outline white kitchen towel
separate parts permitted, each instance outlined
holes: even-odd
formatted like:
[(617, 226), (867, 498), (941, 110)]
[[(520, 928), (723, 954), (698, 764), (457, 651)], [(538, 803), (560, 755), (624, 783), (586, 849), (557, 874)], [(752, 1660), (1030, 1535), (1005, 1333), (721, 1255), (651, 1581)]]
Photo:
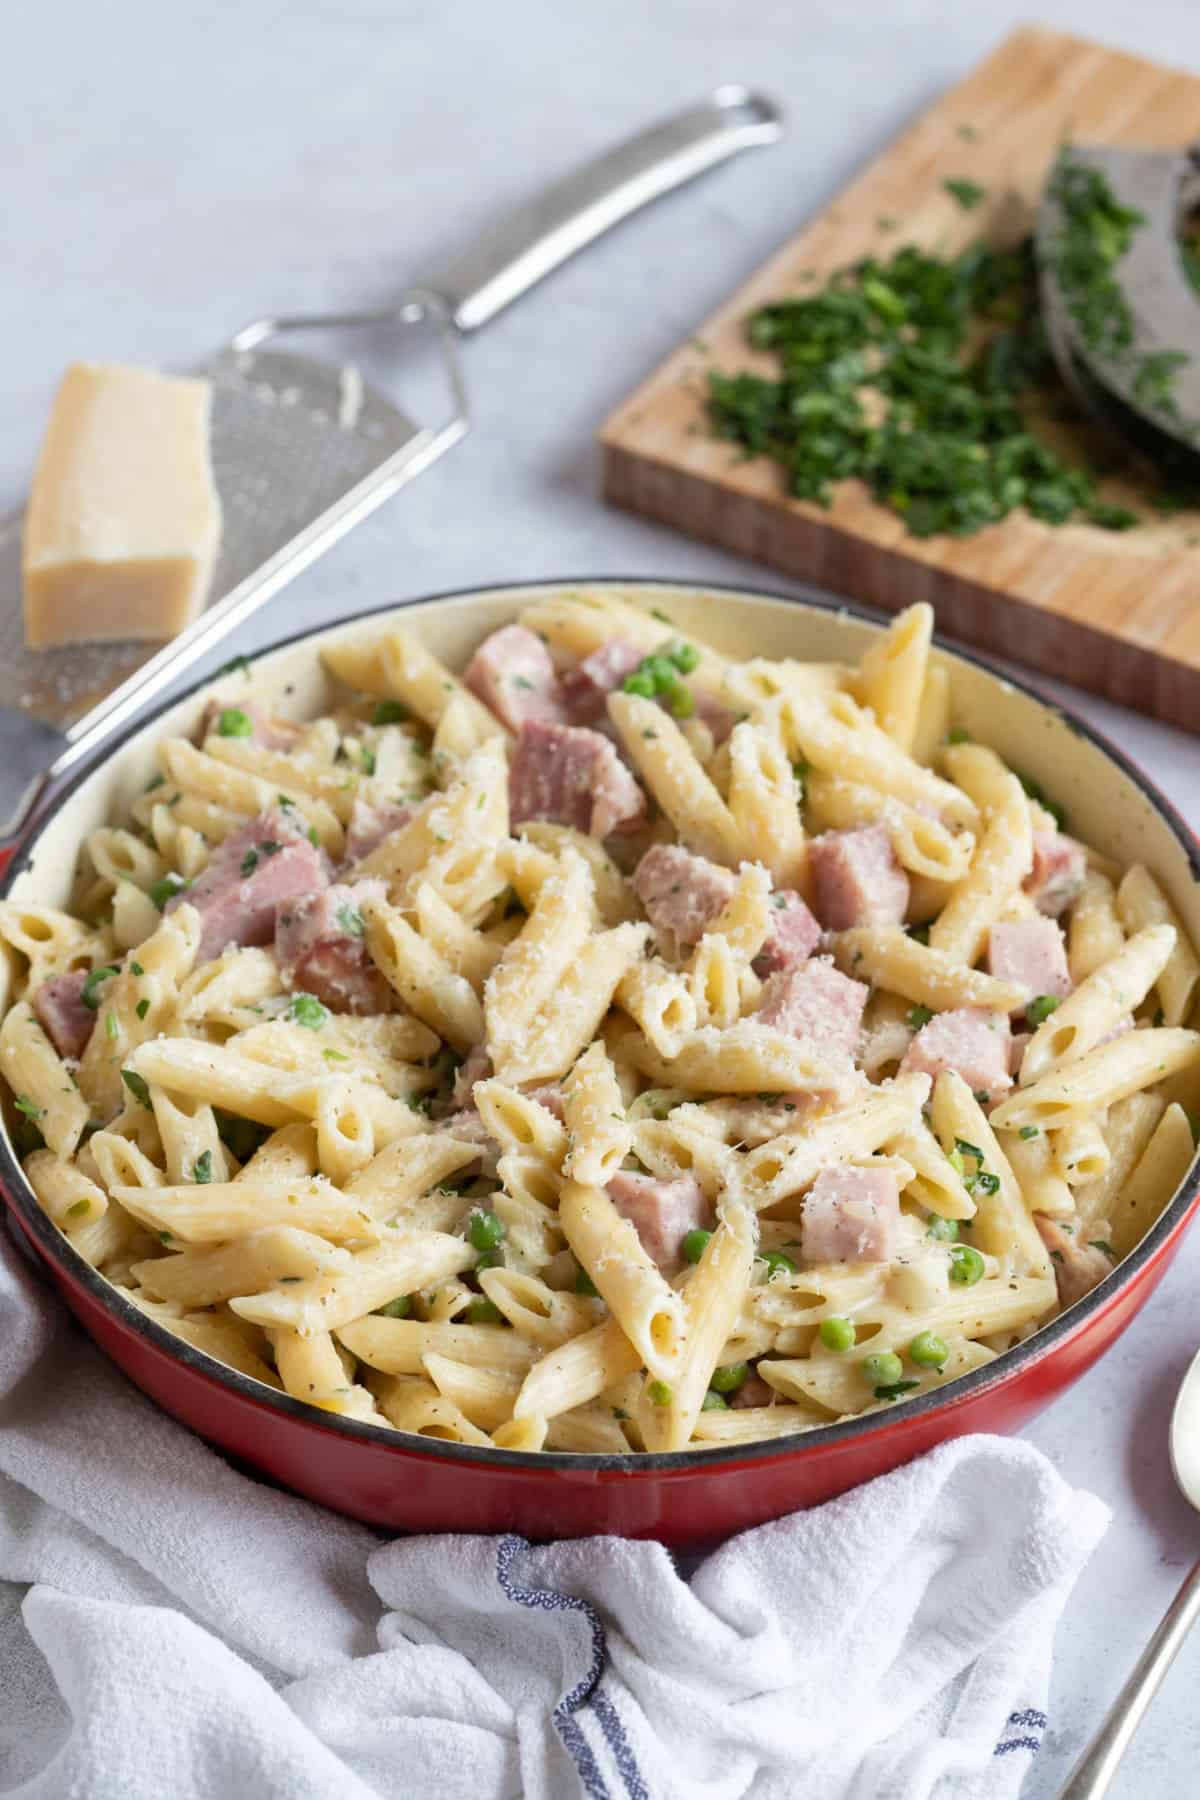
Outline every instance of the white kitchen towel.
[(982, 1436), (960, 1440), (839, 1500), (734, 1538), (685, 1579), (661, 1545), (604, 1538), (535, 1548), (518, 1537), (383, 1537), (243, 1476), (141, 1397), (91, 1346), (6, 1242), (0, 1265), (0, 1793), (28, 1800), (351, 1800), (436, 1793), (437, 1800), (736, 1800), (797, 1800), (1003, 1800), (1017, 1794), (1043, 1734), (1052, 1639), (1064, 1602), (1109, 1517), (1097, 1498), (1071, 1489), (1030, 1445)]

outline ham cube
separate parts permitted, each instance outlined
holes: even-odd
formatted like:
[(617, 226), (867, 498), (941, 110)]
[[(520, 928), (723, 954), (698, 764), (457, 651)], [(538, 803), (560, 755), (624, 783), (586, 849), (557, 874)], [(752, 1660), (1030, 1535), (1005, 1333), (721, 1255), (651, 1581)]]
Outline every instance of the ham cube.
[(475, 1083), (489, 1078), (492, 1073), (492, 1063), (486, 1044), (481, 1043), (474, 1046), (457, 1070), (451, 1096), (451, 1104), (457, 1109), (466, 1110), (474, 1105), (473, 1092)]
[(455, 1173), (454, 1180), (480, 1176), (489, 1181), (496, 1181), (501, 1147), (488, 1130), (477, 1110), (473, 1106), (444, 1116), (440, 1123), (444, 1133), (460, 1141), (476, 1145), (479, 1151), (478, 1162), (465, 1165)]
[(512, 732), (519, 732), (525, 723), (564, 724), (567, 716), (562, 690), (546, 644), (533, 632), (515, 623), (492, 633), (476, 651), (465, 672), (463, 682)]
[(617, 1211), (634, 1225), (644, 1249), (661, 1270), (675, 1269), (682, 1263), (682, 1240), (691, 1230), (712, 1224), (712, 1208), (704, 1191), (693, 1176), (683, 1176), (669, 1181), (639, 1173), (621, 1171), (608, 1185), (606, 1190)]
[(510, 812), (513, 827), (533, 818), (570, 826), (598, 839), (637, 828), (645, 820), (646, 804), (642, 790), (607, 738), (592, 730), (530, 720), (521, 727), (510, 769)]
[(1096, 1243), (1079, 1242), (1067, 1225), (1042, 1214), (1034, 1213), (1034, 1222), (1053, 1262), (1060, 1305), (1065, 1308), (1082, 1298), (1100, 1283), (1114, 1268), (1114, 1260)]
[(992, 976), (1024, 987), (1031, 996), (1049, 995), (1064, 999), (1072, 988), (1062, 931), (1053, 917), (1039, 916), (1035, 918), (998, 922), (991, 927), (988, 951), (988, 967)]
[(218, 733), (222, 714), (241, 714), (250, 726), (249, 733), (240, 728), (222, 735), (240, 736), (257, 747), (272, 750), (291, 750), (302, 729), (290, 722), (273, 718), (254, 702), (248, 700), (235, 704), (210, 699), (203, 714), (199, 731), (199, 740), (201, 745), (209, 735)]
[(744, 1381), (729, 1398), (728, 1405), (734, 1409), (760, 1408), (771, 1404), (777, 1398), (776, 1393), (757, 1372), (751, 1372)]
[(380, 880), (368, 880), (350, 884), (335, 884), (280, 907), (275, 924), (275, 954), (284, 982), (290, 989), (312, 994), (333, 1012), (366, 1015), (392, 1010), (393, 999), (390, 985), (371, 960), (366, 949), (361, 906), (365, 900), (386, 900), (386, 884)]
[(870, 992), (867, 986), (840, 973), (828, 956), (807, 961), (802, 967), (771, 976), (765, 986), (756, 1021), (784, 1032), (811, 1045), (820, 1054), (835, 1053), (853, 1055), (858, 1042), (864, 1008)]
[(804, 1199), (801, 1224), (801, 1247), (804, 1260), (810, 1263), (851, 1262), (887, 1262), (898, 1253), (900, 1232), (899, 1184), (894, 1170), (882, 1167), (844, 1165), (822, 1170)]
[(414, 808), (397, 804), (371, 805), (357, 796), (354, 801), (346, 834), (344, 860), (348, 865), (362, 860), (390, 836), (404, 827), (413, 817)]
[(203, 929), (196, 962), (210, 961), (230, 945), (261, 946), (273, 942), (277, 911), (287, 903), (297, 902), (328, 885), (324, 859), (289, 812), (268, 810), (247, 823), (217, 846), (206, 868), (191, 886), (171, 897), (164, 910), (168, 913), (185, 900), (200, 913)]
[(754, 971), (763, 978), (797, 968), (806, 962), (819, 943), (821, 935), (820, 924), (801, 897), (793, 891), (785, 889), (774, 892), (770, 898), (770, 927), (768, 936), (753, 963)]
[(711, 922), (721, 913), (735, 891), (736, 879), (730, 871), (676, 845), (653, 845), (639, 861), (632, 879), (635, 890), (655, 930), (671, 953), (677, 956), (695, 947)]
[(1023, 885), (1041, 913), (1056, 918), (1072, 904), (1082, 890), (1087, 868), (1086, 847), (1064, 833), (1035, 831), (1033, 866)]
[(848, 831), (829, 831), (811, 840), (810, 853), (817, 916), (825, 928), (838, 931), (861, 926), (898, 925), (904, 921), (909, 898), (909, 879), (895, 856), (887, 829), (881, 824)]
[(900, 1064), (900, 1073), (920, 1072), (935, 1077), (947, 1068), (956, 1071), (976, 1095), (993, 1099), (1013, 1085), (1010, 1073), (1011, 1037), (1008, 1015), (987, 1009), (963, 1008), (937, 1014), (917, 1032)]
[(38, 1020), (60, 1056), (77, 1060), (86, 1049), (97, 1015), (81, 998), (88, 971), (73, 971), (46, 979), (32, 995), (32, 1006)]
[(640, 647), (621, 639), (612, 639), (584, 658), (562, 677), (562, 691), (570, 721), (577, 725), (591, 725), (605, 717), (607, 695), (614, 690), (642, 663), (645, 654)]

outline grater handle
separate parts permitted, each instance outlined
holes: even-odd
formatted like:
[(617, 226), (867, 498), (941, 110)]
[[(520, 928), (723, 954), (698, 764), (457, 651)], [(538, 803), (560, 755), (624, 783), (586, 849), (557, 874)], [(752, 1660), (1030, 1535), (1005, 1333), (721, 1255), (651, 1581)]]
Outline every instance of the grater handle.
[(444, 298), (455, 326), (465, 334), (478, 328), (600, 235), (642, 207), (748, 147), (773, 143), (781, 134), (782, 114), (772, 101), (741, 86), (720, 86), (710, 96), (603, 153), (497, 222), (471, 248), (422, 284)]

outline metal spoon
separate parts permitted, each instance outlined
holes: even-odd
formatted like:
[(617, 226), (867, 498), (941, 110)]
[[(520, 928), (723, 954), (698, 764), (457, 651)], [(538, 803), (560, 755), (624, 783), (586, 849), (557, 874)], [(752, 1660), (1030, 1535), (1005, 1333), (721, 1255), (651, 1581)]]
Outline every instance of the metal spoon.
[[(1058, 1800), (1097, 1800), (1107, 1791), (1125, 1751), (1200, 1610), (1200, 1560), (1194, 1566), (1106, 1716), (1105, 1721), (1062, 1788)], [(1176, 1482), (1189, 1503), (1200, 1512), (1200, 1352), (1188, 1367), (1177, 1397), (1170, 1427), (1170, 1459)]]

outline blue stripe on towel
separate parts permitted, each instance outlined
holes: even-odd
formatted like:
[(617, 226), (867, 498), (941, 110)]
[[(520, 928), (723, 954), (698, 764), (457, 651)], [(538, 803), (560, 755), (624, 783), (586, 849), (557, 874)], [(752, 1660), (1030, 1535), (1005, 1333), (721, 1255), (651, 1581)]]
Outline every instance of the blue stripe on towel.
[(547, 1612), (576, 1612), (588, 1621), (592, 1655), (587, 1673), (560, 1699), (551, 1717), (565, 1749), (571, 1757), (589, 1800), (611, 1800), (609, 1790), (593, 1753), (573, 1715), (589, 1703), (631, 1800), (650, 1800), (650, 1792), (642, 1776), (615, 1706), (599, 1685), (608, 1658), (604, 1625), (595, 1609), (581, 1598), (552, 1589), (527, 1587), (518, 1583), (514, 1568), (517, 1558), (529, 1548), (527, 1541), (513, 1534), (500, 1539), (497, 1547), (496, 1578), (507, 1599), (518, 1605)]
[[(1028, 1731), (1044, 1732), (1047, 1724), (1046, 1714), (1036, 1709), (1027, 1709), (1010, 1713), (1005, 1729), (1024, 1728)], [(1004, 1739), (996, 1744), (994, 1755), (1001, 1756), (1020, 1750), (1029, 1750), (1032, 1754), (1040, 1751), (1042, 1741), (1040, 1736), (1025, 1735)]]

